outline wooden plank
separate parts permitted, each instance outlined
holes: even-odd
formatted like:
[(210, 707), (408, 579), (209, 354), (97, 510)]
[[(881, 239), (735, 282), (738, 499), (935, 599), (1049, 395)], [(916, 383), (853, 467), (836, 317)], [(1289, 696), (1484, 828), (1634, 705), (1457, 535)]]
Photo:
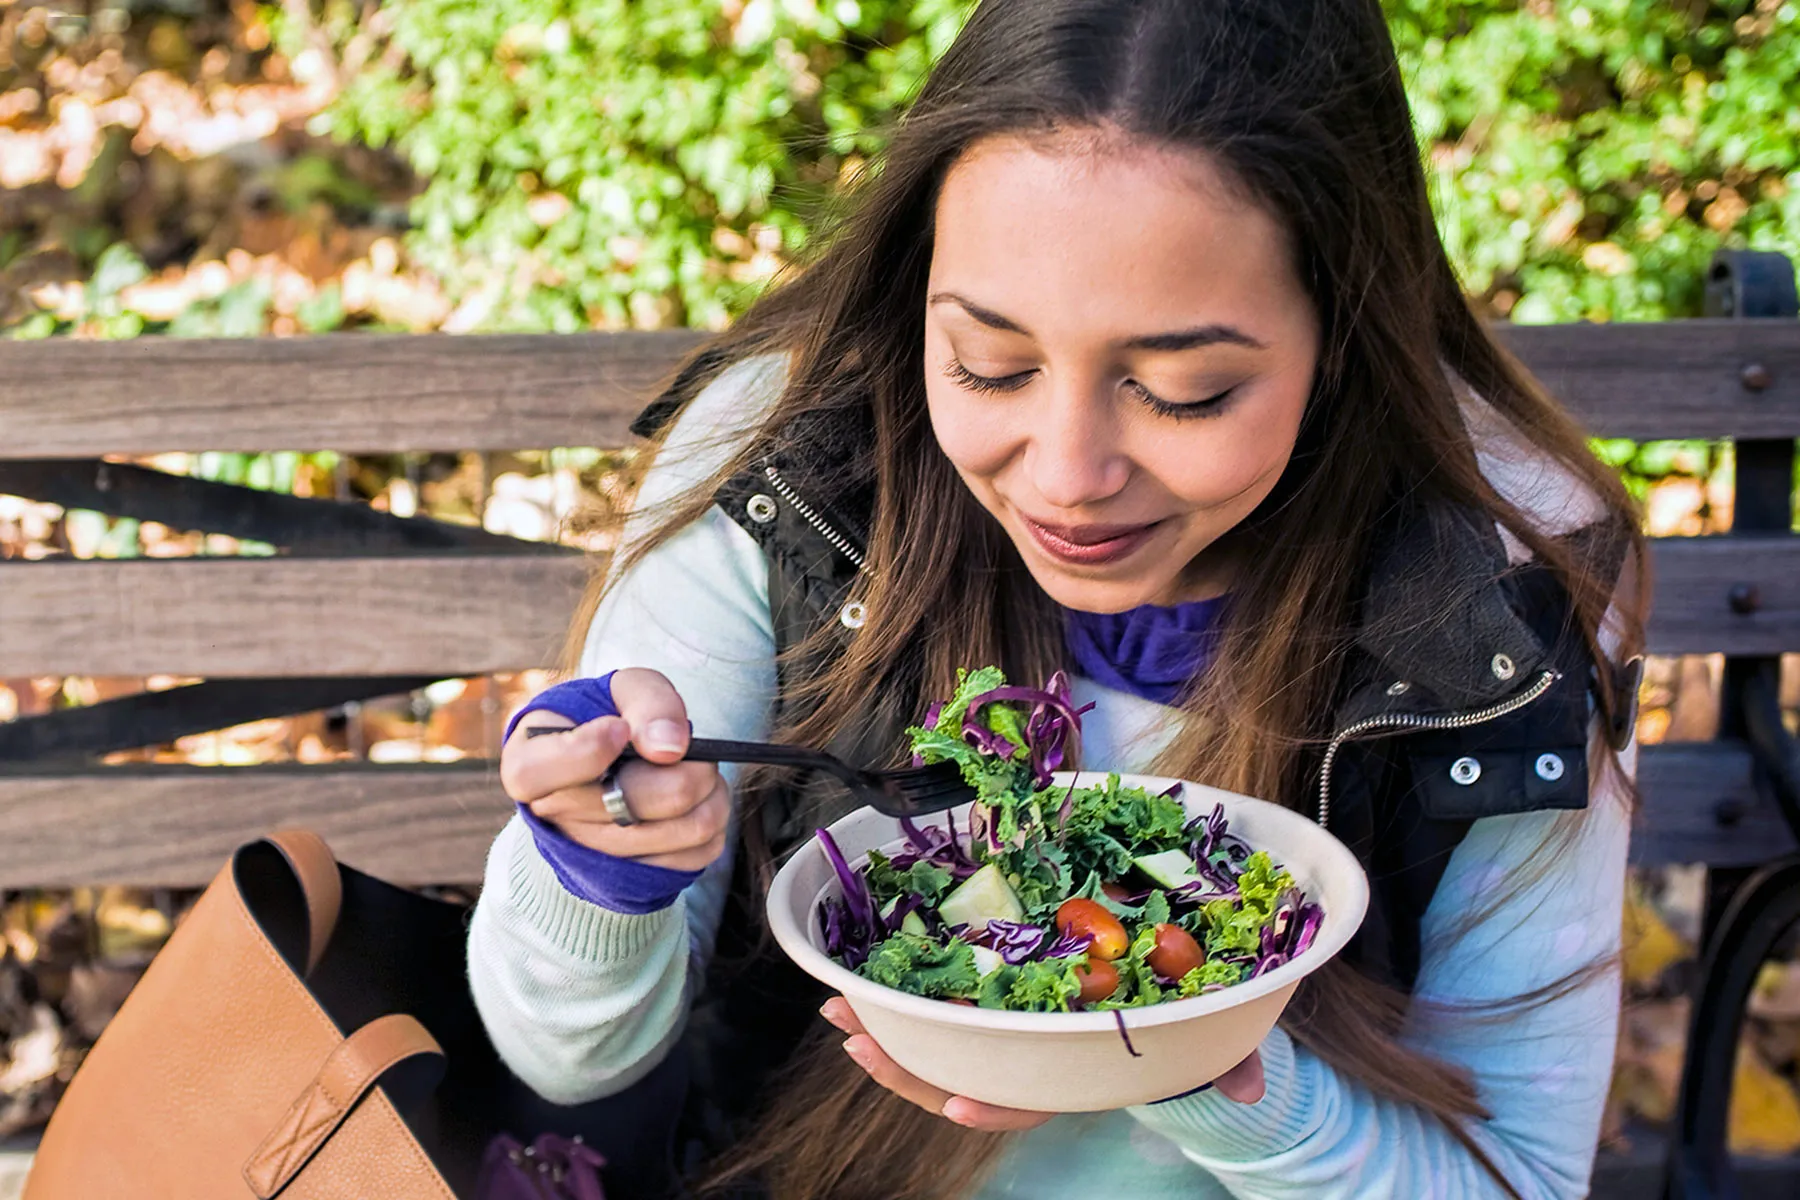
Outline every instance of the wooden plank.
[(1642, 748), (1638, 776), (1642, 804), (1634, 822), (1631, 857), (1639, 865), (1703, 862), (1721, 866), (1757, 865), (1793, 850), (1796, 842), (1776, 806), (1759, 795), (1753, 783), (1751, 756), (1740, 743), (1690, 743), (1649, 746)]
[(237, 845), (282, 827), (305, 827), (322, 835), (345, 863), (403, 884), (478, 882), (489, 843), (513, 811), (489, 762), (467, 765), (334, 768), (110, 768), (102, 772), (17, 776), (0, 774), (0, 888), (112, 883), (177, 887), (202, 885), (215, 875)]
[[(348, 863), (406, 883), (465, 882), (477, 879), (490, 840), (511, 810), (487, 761), (446, 766), (205, 768), (201, 767), (125, 767), (80, 771), (0, 774), (0, 887), (63, 886), (92, 882), (187, 887), (209, 879), (235, 845), (273, 829), (297, 824), (321, 832)], [(1703, 861), (1731, 865), (1760, 863), (1793, 847), (1778, 812), (1758, 799), (1750, 782), (1750, 757), (1740, 746), (1705, 744), (1645, 747), (1639, 776), (1644, 794), (1631, 854), (1637, 864)], [(1744, 805), (1734, 824), (1722, 825), (1716, 817), (1721, 800)]]
[(622, 445), (629, 442), (628, 423), (661, 380), (704, 335), (673, 330), (662, 333), (467, 336), (338, 334), (304, 338), (0, 341), (0, 454), (18, 457), (74, 457), (193, 450), (247, 451), (331, 449), (349, 453), (543, 448), (568, 445)]
[[(1521, 327), (1498, 325), (1494, 331), (1591, 430), (1603, 436), (1648, 439), (1800, 437), (1800, 322), (1779, 320), (1696, 320), (1670, 322)], [(1770, 383), (1760, 393), (1744, 387), (1743, 371), (1753, 365), (1762, 367)]]
[(431, 675), (442, 678), (549, 665), (558, 653), (591, 565), (582, 555), (473, 555), (327, 560), (256, 558), (0, 563), (0, 676), (180, 674), (249, 677), (305, 675)]
[[(629, 417), (703, 333), (673, 332), (553, 335), (337, 335), (283, 339), (0, 342), (0, 456), (75, 457), (182, 450), (332, 449), (357, 453), (625, 444)], [(1584, 422), (1601, 435), (1647, 438), (1800, 437), (1800, 322), (1691, 320), (1666, 323), (1495, 328), (1497, 333)], [(1741, 372), (1754, 363), (1766, 371), (1770, 385), (1760, 393), (1745, 390)]]
[[(1652, 541), (1654, 604), (1648, 634), (1651, 652), (1668, 654), (1720, 652), (1739, 655), (1777, 654), (1800, 649), (1800, 538), (1781, 535), (1745, 535), (1660, 539)], [(1754, 612), (1736, 612), (1731, 601), (1735, 590), (1742, 588), (1753, 594), (1758, 606)]]
[[(0, 621), (0, 675), (142, 675), (170, 673), (218, 676), (437, 674), (443, 677), (544, 665), (556, 654), (590, 566), (581, 556), (466, 555), (325, 560), (262, 558), (0, 563), (0, 608), (10, 619)], [(1654, 652), (1777, 653), (1800, 649), (1800, 537), (1663, 539), (1653, 544), (1657, 602), (1649, 631)], [(1748, 615), (1733, 612), (1729, 595), (1739, 584), (1755, 587), (1763, 607)]]

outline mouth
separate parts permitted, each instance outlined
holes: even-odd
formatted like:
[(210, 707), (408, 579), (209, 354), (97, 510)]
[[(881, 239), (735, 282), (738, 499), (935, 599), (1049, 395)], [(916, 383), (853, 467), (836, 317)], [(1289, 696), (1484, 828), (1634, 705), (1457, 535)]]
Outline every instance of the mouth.
[(1162, 521), (1132, 525), (1092, 525), (1062, 526), (1040, 522), (1020, 513), (1021, 520), (1039, 547), (1051, 558), (1074, 565), (1094, 566), (1116, 562), (1128, 556), (1144, 545), (1161, 525)]

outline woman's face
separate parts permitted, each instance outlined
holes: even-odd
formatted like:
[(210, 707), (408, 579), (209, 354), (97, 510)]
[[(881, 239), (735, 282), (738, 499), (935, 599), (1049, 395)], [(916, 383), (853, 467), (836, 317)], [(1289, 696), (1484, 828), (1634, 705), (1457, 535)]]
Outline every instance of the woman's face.
[(1220, 541), (1268, 496), (1292, 455), (1318, 356), (1318, 318), (1296, 274), (1289, 241), (1274, 219), (1231, 187), (1202, 155), (1114, 140), (1066, 136), (1053, 141), (996, 138), (976, 144), (948, 173), (937, 209), (924, 350), (928, 403), (936, 439), (974, 495), (1007, 531), (1040, 586), (1063, 606), (1100, 613), (1205, 598), (1229, 589), (1233, 565)]

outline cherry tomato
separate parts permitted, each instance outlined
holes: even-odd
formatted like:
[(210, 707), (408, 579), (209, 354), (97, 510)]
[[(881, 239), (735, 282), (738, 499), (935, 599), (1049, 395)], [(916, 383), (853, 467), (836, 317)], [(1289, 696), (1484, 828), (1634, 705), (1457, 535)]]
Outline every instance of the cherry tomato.
[(1124, 903), (1128, 901), (1132, 894), (1129, 889), (1122, 884), (1110, 881), (1102, 884), (1102, 890), (1106, 896), (1117, 902)]
[(1155, 946), (1147, 956), (1148, 963), (1158, 974), (1166, 978), (1178, 980), (1205, 963), (1204, 952), (1194, 938), (1185, 930), (1175, 924), (1160, 924), (1155, 927)]
[(1076, 936), (1088, 936), (1092, 938), (1088, 951), (1091, 958), (1110, 961), (1122, 957), (1129, 949), (1129, 939), (1122, 923), (1096, 901), (1083, 898), (1070, 898), (1057, 909), (1055, 923), (1060, 933)]
[(1119, 973), (1111, 962), (1091, 958), (1086, 966), (1074, 968), (1075, 974), (1081, 985), (1078, 1001), (1084, 1005), (1105, 999), (1115, 992), (1119, 983)]

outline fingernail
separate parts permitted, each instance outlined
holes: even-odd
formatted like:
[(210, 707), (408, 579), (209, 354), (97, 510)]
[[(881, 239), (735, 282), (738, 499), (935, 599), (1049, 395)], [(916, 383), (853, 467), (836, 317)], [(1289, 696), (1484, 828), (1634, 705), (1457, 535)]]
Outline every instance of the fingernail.
[(678, 751), (683, 747), (685, 731), (679, 723), (668, 719), (658, 719), (651, 722), (645, 730), (643, 737), (643, 748), (655, 751)]
[(841, 1021), (831, 1010), (831, 1006), (828, 1002), (827, 1005), (821, 1007), (820, 1014), (827, 1022), (840, 1029), (846, 1028)]
[(869, 1066), (869, 1060), (867, 1052), (864, 1048), (854, 1045), (852, 1041), (845, 1041), (844, 1047), (847, 1054), (856, 1062), (866, 1070)]
[(970, 1124), (970, 1117), (963, 1109), (953, 1107), (956, 1103), (956, 1097), (946, 1102), (944, 1107), (941, 1111), (941, 1115), (952, 1122), (966, 1126)]

